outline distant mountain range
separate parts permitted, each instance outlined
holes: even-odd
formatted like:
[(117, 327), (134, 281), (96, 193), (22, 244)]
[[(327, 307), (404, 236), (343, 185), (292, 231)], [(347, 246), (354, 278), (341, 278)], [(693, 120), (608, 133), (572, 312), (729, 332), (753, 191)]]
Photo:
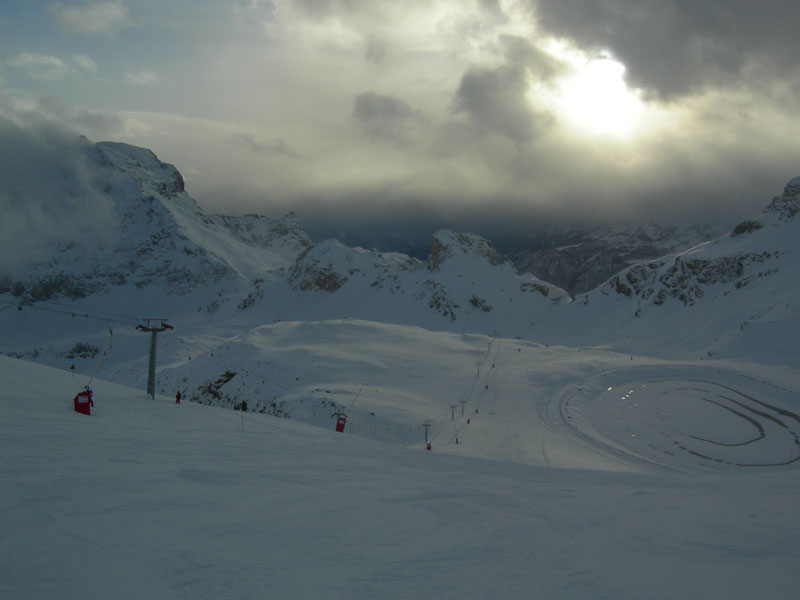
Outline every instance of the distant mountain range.
[(510, 264), (499, 264), (492, 244), (476, 235), (441, 230), (432, 236), (430, 257), (425, 261), (402, 255), (347, 247), (332, 239), (313, 244), (292, 213), (278, 219), (255, 215), (231, 216), (206, 215), (185, 191), (181, 174), (172, 166), (161, 162), (148, 150), (115, 143), (98, 143), (84, 149), (93, 174), (92, 183), (107, 197), (117, 218), (116, 224), (98, 235), (57, 242), (48, 261), (31, 265), (25, 278), (12, 280), (7, 276), (0, 291), (14, 295), (22, 303), (63, 297), (82, 298), (125, 288), (158, 290), (165, 296), (186, 296), (186, 304), (193, 304), (200, 288), (214, 299), (200, 309), (209, 312), (254, 310), (266, 319), (321, 318), (332, 316), (356, 316), (436, 327), (442, 322), (476, 321), (475, 327), (492, 329), (489, 313), (508, 314), (513, 301), (526, 311), (542, 312), (554, 301), (569, 299), (564, 291), (530, 275), (518, 275)]

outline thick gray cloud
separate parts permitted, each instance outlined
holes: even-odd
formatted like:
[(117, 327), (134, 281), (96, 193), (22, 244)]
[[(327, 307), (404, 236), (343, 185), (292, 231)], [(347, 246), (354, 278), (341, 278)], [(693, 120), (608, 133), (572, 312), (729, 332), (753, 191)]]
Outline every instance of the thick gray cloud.
[(498, 39), (504, 52), (506, 63), (510, 66), (515, 68), (526, 69), (534, 80), (547, 84), (552, 83), (554, 79), (565, 72), (566, 67), (557, 59), (542, 50), (526, 38), (510, 35), (503, 35)]
[(287, 157), (296, 157), (297, 153), (293, 150), (285, 140), (280, 138), (275, 138), (268, 141), (259, 141), (249, 134), (241, 133), (236, 133), (231, 135), (230, 140), (231, 144), (237, 147), (241, 148), (258, 155), (281, 155)]
[(454, 96), (454, 112), (466, 114), (474, 125), (481, 131), (498, 133), (519, 144), (530, 142), (549, 121), (548, 116), (536, 114), (527, 96), (529, 85), (525, 71), (519, 68), (506, 66), (495, 68), (472, 68), (464, 74)]
[(554, 35), (570, 38), (583, 48), (598, 52), (609, 51), (627, 66), (630, 82), (664, 99), (672, 99), (716, 86), (733, 86), (748, 82), (758, 85), (774, 79), (797, 78), (799, 74), (797, 57), (800, 53), (800, 37), (796, 34), (800, 19), (800, 4), (794, 0), (701, 0), (532, 0), (536, 16), (543, 30)]
[(503, 49), (504, 64), (494, 67), (471, 67), (464, 73), (454, 94), (453, 109), (456, 114), (465, 114), (480, 132), (493, 132), (504, 136), (518, 144), (528, 143), (553, 123), (553, 117), (545, 111), (536, 109), (529, 96), (531, 81), (548, 85), (564, 69), (557, 60), (543, 52), (527, 40), (517, 36), (504, 35), (498, 40)]
[(88, 137), (95, 139), (99, 137), (107, 136), (111, 133), (117, 134), (124, 128), (124, 121), (118, 114), (106, 111), (91, 111), (83, 109), (77, 112), (71, 120), (74, 126)]
[(365, 42), (364, 54), (367, 61), (379, 65), (383, 64), (386, 60), (389, 52), (388, 44), (383, 40), (375, 36), (370, 36)]
[(89, 143), (78, 134), (44, 121), (39, 121), (21, 126), (0, 114), (0, 246), (0, 274), (23, 275), (25, 265), (34, 260), (46, 259), (53, 251), (51, 243), (58, 240), (79, 240), (84, 236), (97, 236), (108, 230), (113, 217), (112, 208), (108, 199), (94, 187), (91, 170), (82, 151)]
[(369, 135), (399, 141), (404, 140), (411, 129), (425, 122), (424, 115), (402, 99), (389, 95), (380, 94), (373, 91), (367, 91), (356, 96), (354, 100), (352, 115), (363, 131)]

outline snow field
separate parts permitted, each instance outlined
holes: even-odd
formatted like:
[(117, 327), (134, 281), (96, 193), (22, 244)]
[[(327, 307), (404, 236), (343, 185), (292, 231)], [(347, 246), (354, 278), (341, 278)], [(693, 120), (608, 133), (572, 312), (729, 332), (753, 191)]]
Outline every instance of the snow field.
[[(424, 447), (425, 434), (438, 451), (539, 466), (626, 471), (655, 468), (712, 469), (785, 464), (799, 457), (800, 408), (795, 401), (798, 377), (793, 369), (720, 361), (674, 362), (587, 348), (567, 348), (485, 335), (432, 332), (421, 328), (346, 319), (330, 321), (278, 322), (243, 330), (207, 327), (202, 321), (180, 323), (176, 330), (159, 335), (157, 391), (171, 397), (179, 389), (186, 399), (230, 407), (245, 398), (251, 411), (268, 413), (333, 430), (336, 413), (347, 414), (346, 433), (395, 445)], [(84, 338), (108, 353), (83, 359), (59, 358), (87, 324), (45, 313), (49, 326), (65, 322), (57, 332), (65, 337), (56, 346), (42, 346), (42, 357), (64, 368), (74, 363), (77, 378), (104, 377), (142, 389), (146, 387), (148, 336), (122, 326), (111, 337), (106, 329)], [(197, 395), (197, 391), (212, 386), (211, 395)], [(777, 385), (768, 383), (775, 377), (782, 378)]]
[[(797, 590), (797, 479), (792, 470), (751, 470), (744, 474), (708, 475), (622, 473), (604, 470), (546, 469), (508, 462), (443, 455), (437, 442), (432, 452), (380, 443), (284, 419), (174, 401), (161, 395), (153, 402), (140, 391), (95, 379), (95, 406), (90, 417), (72, 412), (71, 401), (79, 376), (4, 357), (0, 361), (4, 384), (0, 397), (0, 515), (0, 535), (4, 549), (0, 561), (0, 596), (12, 598), (375, 598), (646, 598), (790, 597)], [(483, 400), (476, 423), (491, 410), (489, 400)], [(495, 357), (508, 356), (497, 341)]]

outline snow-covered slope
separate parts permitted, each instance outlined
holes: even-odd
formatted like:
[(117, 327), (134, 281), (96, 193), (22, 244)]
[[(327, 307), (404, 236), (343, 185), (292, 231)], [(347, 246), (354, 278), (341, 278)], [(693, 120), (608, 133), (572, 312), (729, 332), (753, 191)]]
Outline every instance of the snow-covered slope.
[[(714, 598), (793, 597), (800, 581), (796, 540), (798, 480), (790, 465), (755, 468), (736, 465), (758, 461), (787, 462), (799, 449), (778, 421), (798, 430), (791, 417), (755, 403), (768, 398), (770, 406), (797, 411), (797, 375), (752, 366), (746, 372), (723, 365), (676, 365), (652, 360), (628, 366), (626, 356), (494, 341), (404, 328), (344, 323), (315, 326), (295, 324), (263, 332), (265, 347), (282, 344), (285, 352), (272, 351), (284, 367), (301, 363), (305, 378), (316, 361), (322, 369), (317, 396), (349, 397), (359, 384), (367, 410), (353, 410), (345, 433), (336, 433), (327, 410), (314, 425), (171, 400), (97, 379), (91, 416), (74, 413), (70, 404), (86, 377), (0, 356), (0, 508), (1, 512), (0, 596), (17, 599), (205, 598), (468, 598), (635, 599)], [(473, 377), (476, 357), (481, 364), (463, 416), (445, 404)], [(421, 416), (431, 421), (432, 451), (425, 451)], [(716, 476), (682, 473), (673, 469), (715, 470)]]

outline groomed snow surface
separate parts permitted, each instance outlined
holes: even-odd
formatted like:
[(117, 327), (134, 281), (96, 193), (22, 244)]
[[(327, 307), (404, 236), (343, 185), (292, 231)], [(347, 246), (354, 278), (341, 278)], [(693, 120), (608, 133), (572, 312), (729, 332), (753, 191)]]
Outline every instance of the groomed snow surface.
[[(794, 369), (718, 361), (678, 362), (484, 336), (436, 333), (416, 328), (343, 320), (317, 323), (280, 323), (261, 327), (240, 338), (225, 356), (252, 371), (261, 362), (273, 385), (282, 385), (296, 418), (288, 419), (185, 402), (103, 381), (104, 366), (91, 381), (96, 400), (90, 417), (73, 412), (72, 399), (91, 376), (1, 357), (0, 412), (0, 597), (9, 599), (208, 598), (562, 598), (566, 599), (793, 598), (800, 592), (799, 499), (800, 378)], [(349, 410), (345, 433), (336, 433), (324, 396)], [(163, 363), (178, 361), (165, 336)], [(168, 365), (158, 374), (174, 385)], [(425, 450), (425, 420), (432, 450)], [(197, 333), (192, 342), (212, 344)]]

